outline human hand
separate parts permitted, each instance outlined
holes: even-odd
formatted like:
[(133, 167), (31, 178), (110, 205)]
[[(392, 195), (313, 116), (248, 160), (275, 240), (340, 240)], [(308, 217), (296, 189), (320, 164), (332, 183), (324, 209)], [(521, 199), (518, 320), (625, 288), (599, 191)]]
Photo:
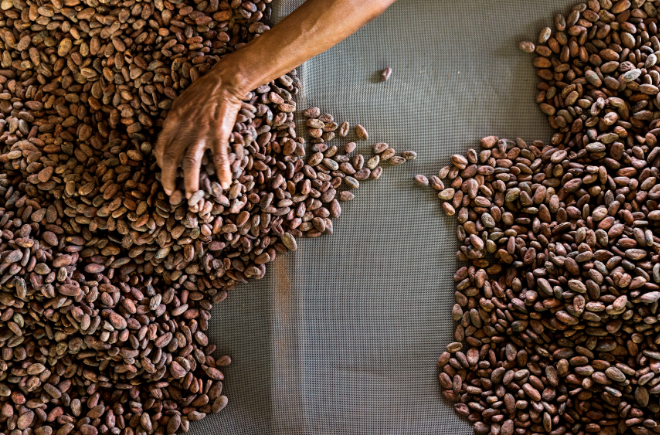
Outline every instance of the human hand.
[(166, 119), (155, 146), (155, 155), (158, 163), (162, 170), (161, 181), (166, 194), (170, 196), (176, 188), (176, 179), (179, 163), (183, 167), (186, 198), (190, 198), (199, 188), (199, 178), (202, 159), (206, 150), (211, 150), (219, 181), (223, 189), (229, 189), (232, 179), (227, 154), (228, 140), (234, 126), (243, 95), (231, 84), (232, 80), (224, 73), (224, 66), (221, 62), (211, 71), (197, 80), (176, 98)]
[(227, 56), (207, 74), (196, 81), (176, 99), (165, 121), (155, 148), (157, 161), (162, 170), (161, 182), (168, 196), (174, 191), (178, 165), (182, 164), (185, 182), (186, 197), (190, 198), (199, 188), (199, 175), (202, 158), (206, 149), (211, 149), (221, 186), (226, 190), (231, 184), (231, 174), (227, 157), (227, 144), (241, 106), (241, 99), (252, 89), (276, 79), (312, 57), (335, 45), (381, 14), (394, 0), (308, 0), (272, 29), (252, 41), (241, 49)]

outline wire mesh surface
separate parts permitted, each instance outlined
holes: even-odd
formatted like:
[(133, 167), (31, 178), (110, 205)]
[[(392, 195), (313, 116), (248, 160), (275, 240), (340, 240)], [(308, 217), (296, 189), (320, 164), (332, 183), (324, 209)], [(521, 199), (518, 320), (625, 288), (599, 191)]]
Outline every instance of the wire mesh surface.
[[(297, 101), (300, 109), (316, 105), (339, 120), (362, 124), (370, 133), (369, 141), (358, 141), (358, 151), (369, 153), (372, 143), (386, 141), (398, 151), (418, 151), (419, 158), (402, 166), (386, 168), (380, 180), (364, 182), (351, 203), (342, 203), (343, 215), (334, 223), (334, 235), (299, 241), (299, 251), (278, 257), (262, 280), (237, 287), (212, 313), (210, 338), (218, 347), (218, 354), (229, 354), (234, 361), (226, 370), (225, 392), (231, 401), (223, 412), (191, 424), (191, 434), (471, 434), (470, 426), (454, 414), (453, 407), (441, 398), (437, 377), (436, 360), (446, 344), (454, 340), (450, 311), (454, 302), (452, 275), (456, 268), (455, 220), (444, 216), (432, 190), (416, 187), (411, 180), (416, 173), (431, 175), (448, 163), (450, 155), (478, 146), (479, 139), (486, 135), (548, 141), (552, 132), (534, 101), (537, 80), (530, 56), (517, 50), (516, 43), (522, 39), (535, 40), (541, 27), (550, 26), (555, 13), (565, 13), (575, 1), (457, 1), (399, 0), (383, 15), (334, 48), (305, 63), (299, 70), (304, 88)], [(292, 11), (302, 0), (273, 0), (275, 21)], [(379, 80), (380, 69), (393, 67), (392, 79), (384, 83)], [(336, 146), (349, 141), (334, 140)], [(356, 140), (353, 130), (347, 139)]]

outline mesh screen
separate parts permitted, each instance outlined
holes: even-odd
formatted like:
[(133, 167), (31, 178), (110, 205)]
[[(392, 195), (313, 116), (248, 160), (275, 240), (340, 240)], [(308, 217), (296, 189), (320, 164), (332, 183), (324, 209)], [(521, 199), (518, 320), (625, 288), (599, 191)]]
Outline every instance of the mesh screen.
[[(304, 88), (297, 101), (300, 109), (315, 105), (339, 120), (363, 124), (370, 133), (369, 142), (358, 141), (358, 151), (369, 153), (372, 143), (386, 141), (398, 151), (415, 150), (420, 158), (402, 166), (386, 168), (380, 180), (362, 183), (353, 202), (343, 204), (343, 216), (334, 222), (335, 235), (299, 241), (299, 251), (278, 257), (263, 279), (235, 288), (224, 302), (213, 308), (210, 335), (220, 354), (229, 354), (234, 361), (226, 370), (225, 392), (231, 401), (223, 412), (191, 424), (191, 434), (472, 434), (472, 428), (454, 414), (452, 405), (442, 400), (437, 379), (436, 360), (446, 344), (453, 341), (452, 305), (456, 247), (454, 218), (444, 217), (433, 191), (413, 186), (414, 174), (434, 175), (452, 155), (478, 146), (478, 140), (486, 135), (530, 140), (551, 138), (550, 127), (534, 102), (536, 78), (530, 57), (517, 49), (516, 44), (521, 39), (535, 40), (542, 27), (551, 25), (554, 14), (565, 11), (575, 2), (536, 0), (526, 2), (481, 0), (457, 1), (399, 0), (383, 15), (340, 44), (304, 64), (299, 70)], [(274, 0), (274, 16), (276, 21), (300, 5), (301, 0)], [(378, 72), (389, 65), (395, 70), (387, 83), (380, 82)], [(348, 142), (335, 139), (336, 146)]]

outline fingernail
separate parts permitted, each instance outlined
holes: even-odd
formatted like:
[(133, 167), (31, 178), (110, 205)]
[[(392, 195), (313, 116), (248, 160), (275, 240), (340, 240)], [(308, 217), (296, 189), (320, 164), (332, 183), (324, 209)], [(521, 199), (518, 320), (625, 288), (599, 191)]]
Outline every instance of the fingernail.
[(188, 200), (192, 197), (192, 193), (188, 192), (186, 192), (186, 199)]
[(172, 192), (170, 189), (164, 189), (164, 190), (166, 194), (166, 195), (171, 196)]

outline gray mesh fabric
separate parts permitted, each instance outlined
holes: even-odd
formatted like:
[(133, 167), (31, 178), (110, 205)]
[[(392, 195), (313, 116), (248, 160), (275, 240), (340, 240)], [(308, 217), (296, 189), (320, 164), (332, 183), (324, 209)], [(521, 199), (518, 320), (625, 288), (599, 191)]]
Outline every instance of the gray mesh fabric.
[[(399, 0), (383, 15), (340, 44), (304, 64), (299, 70), (304, 88), (297, 101), (300, 109), (315, 105), (342, 121), (363, 124), (370, 133), (369, 141), (358, 141), (358, 151), (368, 153), (373, 142), (386, 141), (398, 151), (415, 150), (420, 158), (402, 166), (386, 168), (382, 179), (363, 183), (352, 203), (343, 203), (343, 216), (334, 222), (335, 235), (299, 241), (300, 250), (277, 258), (261, 281), (255, 281), (231, 291), (227, 300), (213, 308), (210, 335), (220, 354), (229, 354), (234, 361), (226, 370), (225, 394), (231, 399), (225, 411), (190, 425), (192, 434), (472, 434), (470, 426), (455, 415), (452, 406), (440, 397), (435, 360), (453, 336), (451, 316), (456, 245), (454, 218), (444, 217), (433, 191), (413, 186), (412, 177), (418, 173), (432, 175), (448, 162), (449, 156), (476, 146), (482, 136), (493, 134), (501, 137), (550, 140), (551, 130), (534, 102), (536, 78), (530, 56), (519, 51), (515, 44), (522, 39), (535, 40), (541, 27), (551, 25), (554, 13), (565, 12), (575, 2), (534, 0), (525, 2), (481, 0), (459, 1)], [(294, 10), (301, 0), (274, 1), (275, 20)], [(379, 82), (378, 71), (390, 65), (394, 71), (388, 83)]]

